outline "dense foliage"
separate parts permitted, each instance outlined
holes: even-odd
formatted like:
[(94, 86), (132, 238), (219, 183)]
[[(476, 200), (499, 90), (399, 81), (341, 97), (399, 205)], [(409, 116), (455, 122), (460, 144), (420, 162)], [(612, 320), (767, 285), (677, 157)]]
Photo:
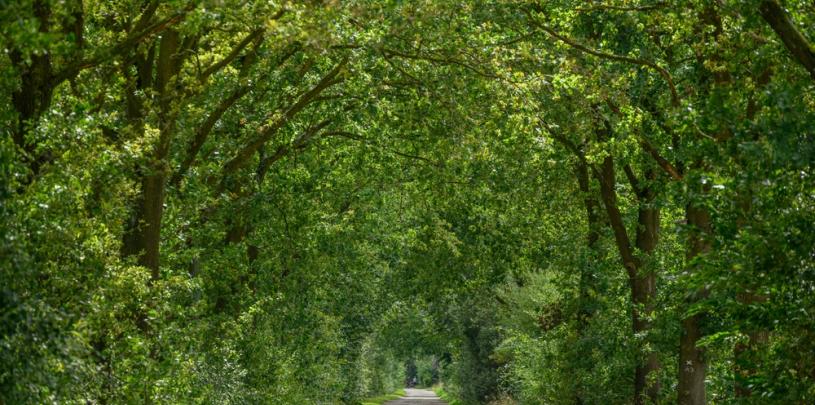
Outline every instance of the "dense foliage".
[(815, 8), (803, 0), (480, 1), (21, 0), (0, 2), (0, 126), (0, 404), (79, 403), (353, 403), (412, 383), (439, 384), (461, 403), (583, 404), (596, 403), (813, 403), (815, 387)]

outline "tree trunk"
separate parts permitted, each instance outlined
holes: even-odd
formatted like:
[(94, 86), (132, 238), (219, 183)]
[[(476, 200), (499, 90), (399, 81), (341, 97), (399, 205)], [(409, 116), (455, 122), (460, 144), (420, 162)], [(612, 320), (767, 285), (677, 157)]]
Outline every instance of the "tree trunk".
[[(650, 256), (655, 250), (659, 239), (660, 221), (660, 210), (653, 205), (655, 193), (649, 185), (640, 186), (633, 181), (632, 185), (637, 193), (639, 201), (638, 217), (636, 235), (636, 246), (644, 254)], [(642, 313), (638, 314), (635, 319), (634, 328), (634, 333), (647, 333), (651, 328), (650, 318), (655, 310), (654, 301), (656, 294), (656, 272), (651, 269), (643, 269), (642, 265), (638, 270), (635, 281), (634, 296), (635, 311), (642, 309)], [(644, 387), (646, 396), (653, 402), (657, 402), (659, 398), (660, 385), (658, 380), (648, 381), (649, 376), (654, 376), (661, 366), (656, 352), (651, 351), (646, 354), (645, 362), (637, 368), (636, 385), (640, 387)], [(651, 169), (647, 169), (645, 174), (646, 180), (651, 181), (655, 180), (657, 174)]]
[[(647, 334), (651, 328), (651, 322), (649, 318), (653, 315), (654, 307), (654, 300), (656, 293), (656, 273), (652, 271), (644, 271), (640, 268), (637, 275), (633, 281), (634, 287), (632, 291), (633, 305), (633, 330), (635, 334)], [(641, 396), (643, 392), (653, 402), (657, 402), (659, 397), (660, 385), (658, 380), (649, 381), (659, 369), (660, 365), (657, 353), (649, 350), (645, 355), (645, 359), (638, 364), (635, 373), (635, 390)], [(638, 227), (657, 225), (652, 222), (655, 218), (658, 223), (659, 214), (657, 209), (645, 209), (640, 212), (641, 221), (646, 216), (646, 224), (639, 222)], [(647, 251), (638, 246), (644, 253), (650, 254), (653, 250)]]
[[(28, 166), (31, 171), (31, 175), (24, 183), (31, 181), (39, 172), (42, 166), (49, 158), (47, 153), (37, 150), (37, 144), (27, 139), (27, 134), (35, 127), (40, 117), (51, 105), (53, 93), (57, 83), (54, 76), (51, 58), (49, 53), (33, 53), (29, 55), (25, 55), (12, 44), (9, 54), (9, 58), (20, 78), (20, 88), (12, 91), (11, 97), (12, 105), (17, 114), (17, 122), (12, 131), (12, 139), (23, 154), (23, 160)], [(38, 0), (33, 2), (33, 15), (39, 23), (38, 32), (43, 33), (48, 33), (51, 26), (52, 12), (47, 2)]]
[[(152, 49), (145, 55), (136, 57), (136, 64), (138, 75), (137, 86), (144, 89), (152, 83), (158, 102), (159, 139), (153, 148), (149, 163), (137, 169), (137, 173), (140, 177), (141, 188), (140, 193), (135, 202), (129, 226), (124, 236), (123, 252), (127, 255), (136, 255), (138, 264), (151, 270), (151, 282), (158, 280), (160, 276), (160, 236), (167, 179), (169, 171), (167, 160), (171, 142), (175, 129), (175, 114), (172, 103), (177, 93), (168, 87), (181, 69), (182, 57), (179, 51), (179, 33), (174, 30), (167, 30), (160, 39), (158, 57), (155, 64), (155, 80), (152, 80), (153, 62)], [(136, 96), (128, 95), (128, 114), (134, 121), (143, 122), (146, 113), (141, 102)]]
[[(706, 397), (705, 378), (707, 365), (704, 356), (704, 350), (696, 345), (702, 336), (701, 330), (702, 314), (696, 314), (682, 320), (682, 330), (680, 340), (678, 393), (678, 404), (683, 405), (701, 405), (706, 403)], [(712, 231), (710, 214), (707, 209), (690, 202), (686, 210), (686, 218), (690, 231), (689, 246), (687, 257), (691, 270), (695, 265), (694, 260), (711, 251), (710, 235)], [(706, 290), (700, 290), (692, 293), (688, 301), (692, 303), (708, 294)]]
[(142, 184), (143, 200), (143, 222), (140, 236), (143, 249), (142, 253), (139, 257), (139, 264), (151, 270), (151, 281), (159, 280), (160, 251), (160, 236), (164, 203), (165, 199), (166, 170), (160, 166), (165, 163), (159, 160), (154, 163), (156, 167), (151, 168), (152, 173), (144, 177)]
[[(653, 309), (653, 299), (656, 289), (656, 281), (654, 272), (640, 274), (643, 266), (642, 261), (634, 253), (621, 213), (617, 204), (615, 172), (613, 158), (609, 155), (603, 161), (599, 174), (601, 189), (601, 195), (622, 261), (628, 275), (632, 302), (632, 327), (634, 334), (647, 334), (650, 328), (650, 323), (646, 318)], [(638, 360), (634, 377), (634, 404), (645, 404), (646, 397), (652, 402), (659, 402), (659, 386), (655, 381), (649, 385), (649, 377), (660, 367), (656, 353), (646, 353), (643, 361)], [(637, 246), (646, 253), (652, 253), (657, 243), (659, 216), (658, 210), (643, 203), (641, 205), (638, 219)]]
[[(599, 203), (596, 198), (591, 192), (588, 171), (588, 165), (582, 156), (578, 156), (579, 160), (575, 166), (579, 189), (583, 197), (584, 205), (586, 210), (587, 226), (586, 244), (590, 257), (580, 268), (579, 291), (580, 306), (577, 315), (577, 326), (576, 331), (578, 343), (584, 339), (589, 322), (593, 314), (593, 293), (595, 289), (595, 276), (592, 263), (600, 258), (596, 248), (600, 238), (600, 222)], [(578, 380), (576, 384), (575, 403), (580, 404), (587, 403), (584, 399), (586, 387), (578, 373)]]

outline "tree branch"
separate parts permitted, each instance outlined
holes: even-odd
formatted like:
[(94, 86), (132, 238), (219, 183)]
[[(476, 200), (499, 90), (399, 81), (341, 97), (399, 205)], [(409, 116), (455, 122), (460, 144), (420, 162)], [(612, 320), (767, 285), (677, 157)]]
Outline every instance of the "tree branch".
[(593, 49), (574, 40), (558, 33), (549, 27), (537, 22), (529, 10), (526, 10), (530, 22), (551, 36), (572, 47), (583, 52), (605, 59), (648, 67), (656, 71), (661, 75), (668, 85), (671, 93), (671, 99), (673, 107), (678, 107), (680, 103), (680, 98), (671, 75), (668, 71), (655, 63), (647, 60), (609, 53)]
[(621, 258), (630, 280), (635, 280), (639, 265), (639, 261), (634, 254), (629, 236), (626, 230), (624, 220), (617, 204), (616, 185), (615, 178), (613, 157), (606, 156), (599, 171), (594, 167), (594, 174), (600, 183), (601, 189), (601, 198), (605, 206), (608, 217)]
[[(434, 167), (439, 168), (443, 168), (443, 163), (435, 161), (425, 157), (401, 152), (392, 148), (381, 147), (381, 149), (400, 157), (422, 161)], [(349, 139), (361, 142), (368, 145), (379, 147), (378, 145), (363, 136), (358, 135), (347, 131), (332, 131), (325, 133), (325, 136), (340, 136)]]
[(580, 12), (601, 11), (605, 10), (620, 11), (648, 11), (658, 9), (667, 6), (667, 2), (659, 2), (651, 5), (631, 6), (603, 5), (597, 5), (586, 7), (579, 7), (574, 10)]
[(815, 79), (815, 51), (812, 46), (799, 30), (795, 26), (785, 11), (776, 0), (763, 0), (759, 6), (759, 10), (762, 17), (778, 35), (793, 58), (807, 70), (812, 78)]
[(241, 42), (237, 44), (227, 56), (205, 69), (199, 76), (199, 81), (203, 82), (207, 80), (207, 78), (227, 65), (240, 55), (240, 54), (251, 42), (258, 40), (262, 41), (263, 29), (255, 29), (246, 36)]
[[(183, 20), (188, 12), (195, 8), (195, 3), (191, 3), (180, 11), (166, 18), (151, 25), (146, 24), (153, 15), (149, 11), (155, 11), (152, 7), (148, 7), (145, 11), (137, 24), (135, 32), (131, 34), (121, 42), (114, 46), (103, 51), (99, 52), (87, 59), (82, 60), (63, 69), (54, 75), (55, 84), (58, 84), (77, 75), (81, 71), (95, 66), (113, 57), (123, 54), (131, 49), (144, 39), (152, 35), (162, 31)], [(145, 28), (138, 30), (143, 25), (147, 25)]]
[(262, 183), (265, 176), (272, 164), (283, 158), (293, 150), (301, 150), (306, 147), (309, 143), (322, 129), (331, 124), (332, 120), (328, 119), (321, 122), (308, 128), (304, 131), (290, 144), (280, 145), (275, 152), (275, 153), (270, 156), (263, 158), (259, 164), (256, 174), (258, 179), (258, 184)]
[(682, 181), (683, 177), (679, 170), (670, 162), (659, 154), (659, 153), (643, 136), (639, 136), (640, 144), (643, 148), (669, 176), (673, 179), (677, 181)]
[(634, 192), (638, 197), (642, 196), (640, 183), (632, 169), (630, 164), (626, 163), (623, 168), (627, 178)]
[(259, 135), (239, 150), (237, 154), (223, 166), (221, 178), (224, 179), (246, 164), (247, 160), (275, 134), (316, 97), (323, 91), (333, 85), (343, 80), (339, 76), (343, 68), (347, 65), (349, 59), (345, 58), (324, 76), (317, 84), (304, 94), (279, 117), (273, 118), (272, 122), (259, 128)]

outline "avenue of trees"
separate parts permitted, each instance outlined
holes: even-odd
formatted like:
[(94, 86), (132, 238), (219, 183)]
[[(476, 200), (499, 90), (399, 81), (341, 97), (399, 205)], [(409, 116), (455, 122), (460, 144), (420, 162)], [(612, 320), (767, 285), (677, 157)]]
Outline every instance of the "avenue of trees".
[(463, 404), (809, 404), (815, 401), (815, 7), (808, 0), (104, 0), (0, 0), (0, 404), (161, 404), (165, 403), (349, 404), (399, 388), (415, 373), (424, 384), (439, 383)]

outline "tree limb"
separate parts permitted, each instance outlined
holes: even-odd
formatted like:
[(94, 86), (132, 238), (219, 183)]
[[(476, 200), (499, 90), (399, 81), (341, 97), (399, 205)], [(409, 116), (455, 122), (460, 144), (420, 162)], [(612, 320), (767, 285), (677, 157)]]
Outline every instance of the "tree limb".
[(631, 167), (630, 164), (626, 163), (623, 168), (627, 178), (635, 194), (639, 197), (641, 197), (641, 187), (639, 181), (636, 176)]
[(648, 67), (656, 71), (661, 75), (668, 85), (671, 93), (671, 99), (673, 107), (678, 107), (680, 103), (680, 98), (671, 75), (668, 71), (655, 63), (651, 61), (643, 59), (614, 54), (598, 50), (593, 49), (570, 38), (560, 34), (549, 27), (536, 21), (528, 9), (527, 14), (529, 18), (530, 22), (551, 36), (572, 47), (585, 53), (605, 59)]
[(784, 10), (776, 0), (763, 0), (759, 6), (759, 10), (762, 17), (776, 33), (782, 41), (792, 57), (808, 71), (813, 79), (815, 79), (815, 51), (813, 47), (803, 35), (796, 27)]
[(245, 165), (249, 158), (298, 113), (308, 105), (316, 97), (324, 90), (343, 80), (338, 77), (343, 68), (347, 65), (349, 59), (345, 58), (333, 68), (313, 87), (308, 91), (300, 96), (298, 100), (292, 105), (282, 114), (278, 117), (273, 118), (272, 122), (259, 128), (259, 135), (252, 140), (238, 151), (234, 157), (223, 166), (221, 178), (223, 179)]
[(574, 10), (580, 12), (601, 11), (605, 10), (620, 11), (648, 11), (658, 9), (667, 6), (667, 2), (660, 2), (649, 5), (631, 6), (604, 5), (603, 4), (585, 7), (579, 7)]
[[(158, 33), (183, 20), (188, 12), (195, 8), (195, 3), (191, 3), (180, 11), (162, 20), (147, 26), (144, 29), (138, 30), (141, 25), (146, 24), (142, 22), (149, 14), (143, 14), (136, 28), (137, 30), (129, 35), (123, 41), (112, 47), (97, 53), (89, 58), (82, 60), (63, 69), (54, 75), (55, 84), (58, 84), (77, 75), (81, 71), (95, 66), (111, 58), (124, 53), (130, 50), (140, 42), (151, 35)], [(148, 8), (145, 13), (151, 9)]]
[(644, 137), (640, 136), (639, 139), (642, 147), (656, 162), (671, 178), (677, 181), (681, 181), (683, 177), (679, 170), (670, 162), (659, 154), (659, 153)]
[(240, 54), (251, 42), (258, 40), (262, 40), (261, 38), (264, 32), (264, 29), (256, 29), (251, 32), (239, 43), (235, 46), (229, 54), (219, 61), (206, 68), (199, 76), (199, 81), (203, 82), (207, 80), (207, 78), (227, 65), (240, 55)]

